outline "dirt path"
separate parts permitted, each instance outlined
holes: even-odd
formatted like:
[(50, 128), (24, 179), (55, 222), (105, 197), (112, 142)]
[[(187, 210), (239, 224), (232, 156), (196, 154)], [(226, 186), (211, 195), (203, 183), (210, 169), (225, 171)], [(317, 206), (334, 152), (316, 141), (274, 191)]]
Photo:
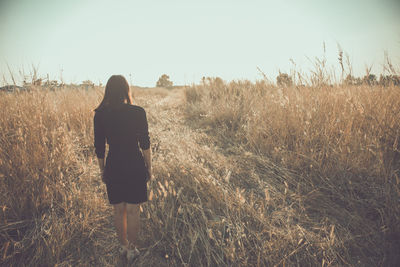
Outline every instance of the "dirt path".
[[(254, 155), (248, 152), (244, 153), (241, 147), (226, 147), (208, 133), (206, 129), (197, 128), (185, 119), (185, 103), (184, 90), (180, 89), (168, 90), (151, 89), (147, 92), (142, 92), (136, 97), (137, 103), (145, 108), (148, 118), (153, 154), (153, 167), (154, 179), (149, 185), (149, 190), (157, 191), (160, 187), (159, 182), (179, 180), (188, 189), (194, 184), (199, 183), (198, 178), (209, 185), (209, 190), (224, 191), (230, 194), (239, 190), (243, 193), (247, 191), (263, 197), (267, 177), (280, 175), (278, 170), (269, 162), (263, 162)], [(142, 230), (140, 236), (140, 242), (142, 250), (142, 256), (136, 261), (134, 266), (180, 266), (185, 260), (184, 256), (176, 256), (182, 248), (182, 244), (189, 241), (177, 240), (178, 243), (169, 245), (171, 234), (166, 235), (162, 232), (172, 230), (165, 225), (161, 226), (163, 215), (150, 214), (149, 210), (159, 213), (165, 212), (165, 208), (156, 207), (152, 209), (148, 206), (156, 203), (163, 205), (162, 201), (154, 202), (154, 200), (143, 205), (142, 222)], [(115, 245), (104, 258), (103, 265), (125, 266), (126, 262), (118, 256), (117, 249), (118, 243), (112, 222), (111, 207), (106, 211), (110, 213), (104, 232), (112, 236), (112, 241)], [(212, 203), (203, 203), (211, 208), (211, 214), (218, 216)], [(207, 201), (207, 192), (200, 193), (202, 201)], [(175, 217), (176, 213), (169, 216)], [(172, 253), (176, 257), (170, 257)], [(171, 247), (169, 252), (167, 246)], [(173, 207), (169, 210), (173, 212)]]
[[(184, 111), (184, 91), (180, 89), (169, 90), (151, 89), (151, 92), (140, 94), (136, 97), (137, 104), (144, 107), (146, 111), (149, 125), (153, 154), (153, 170), (155, 179), (151, 182), (155, 184), (159, 181), (160, 170), (166, 167), (166, 161), (173, 159), (177, 161), (196, 160), (196, 154), (204, 154), (204, 149), (211, 152), (209, 147), (203, 146), (200, 153), (199, 150), (198, 142), (205, 138), (205, 134), (192, 129), (185, 124)], [(150, 221), (142, 215), (142, 229), (140, 235), (140, 241), (142, 254), (140, 258), (136, 260), (133, 266), (167, 266), (176, 265), (173, 261), (166, 259), (165, 254), (157, 248), (157, 240), (146, 240), (147, 237), (152, 235)], [(101, 239), (106, 239), (106, 235), (111, 236), (111, 241), (114, 245), (110, 250), (106, 252), (100, 260), (101, 264), (113, 266), (127, 266), (126, 260), (118, 255), (118, 242), (112, 220), (112, 207), (105, 211), (109, 213), (107, 221), (102, 230), (102, 235)], [(150, 192), (152, 185), (149, 185)]]

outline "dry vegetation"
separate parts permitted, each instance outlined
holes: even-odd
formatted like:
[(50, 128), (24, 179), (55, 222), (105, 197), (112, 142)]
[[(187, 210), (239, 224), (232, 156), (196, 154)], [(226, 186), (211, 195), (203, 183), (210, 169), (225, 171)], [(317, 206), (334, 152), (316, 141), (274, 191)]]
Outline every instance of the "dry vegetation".
[[(246, 81), (226, 83), (217, 78), (205, 80), (202, 85), (190, 88), (186, 92), (189, 118), (216, 138), (225, 151), (229, 150), (240, 158), (239, 162), (254, 171), (229, 185), (241, 187), (245, 182), (255, 184), (246, 188), (246, 202), (261, 218), (257, 225), (264, 224), (263, 229), (249, 228), (254, 236), (259, 232), (269, 232), (273, 239), (262, 239), (248, 246), (263, 252), (264, 263), (275, 264), (281, 259), (292, 265), (318, 265), (393, 265), (400, 260), (397, 254), (400, 249), (399, 171), (400, 165), (399, 141), (400, 133), (400, 91), (398, 87), (360, 86), (356, 87), (326, 86), (278, 88), (262, 82), (255, 84)], [(264, 187), (267, 201), (257, 206), (260, 196), (254, 197), (259, 189)], [(262, 169), (274, 166), (285, 175), (269, 174)], [(254, 153), (255, 164), (244, 156), (249, 152)], [(270, 246), (270, 251), (262, 249), (263, 245)], [(265, 162), (269, 158), (273, 163)]]
[[(400, 91), (398, 87), (359, 86), (355, 87), (296, 87), (280, 88), (261, 82), (254, 84), (245, 81), (226, 83), (219, 79), (207, 79), (200, 85), (184, 89), (135, 89), (135, 100), (147, 110), (151, 134), (155, 180), (150, 183), (149, 202), (142, 206), (142, 256), (135, 263), (139, 266), (333, 266), (343, 265), (364, 266), (395, 265), (399, 248), (399, 155)], [(105, 188), (100, 179), (93, 151), (92, 126), (93, 110), (100, 100), (102, 89), (87, 90), (65, 88), (57, 91), (33, 90), (29, 92), (0, 94), (0, 204), (0, 227), (1, 265), (16, 266), (82, 265), (87, 266), (119, 266), (124, 264), (117, 251), (117, 241), (112, 222), (112, 211), (106, 200)]]

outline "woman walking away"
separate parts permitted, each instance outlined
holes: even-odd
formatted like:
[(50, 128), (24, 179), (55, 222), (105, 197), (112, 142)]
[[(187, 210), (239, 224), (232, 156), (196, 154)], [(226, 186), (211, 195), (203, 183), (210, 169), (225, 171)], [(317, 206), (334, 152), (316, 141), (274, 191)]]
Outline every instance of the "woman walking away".
[[(147, 120), (145, 110), (141, 107), (132, 104), (129, 85), (124, 77), (120, 75), (112, 75), (106, 85), (104, 97), (99, 106), (95, 109), (94, 122), (94, 145), (103, 181), (106, 185), (109, 202), (114, 208), (114, 221), (118, 237), (121, 244), (120, 251), (130, 262), (139, 255), (137, 240), (140, 226), (140, 203), (147, 202), (147, 182), (151, 177), (151, 154)], [(109, 147), (106, 162), (104, 160), (106, 142)]]

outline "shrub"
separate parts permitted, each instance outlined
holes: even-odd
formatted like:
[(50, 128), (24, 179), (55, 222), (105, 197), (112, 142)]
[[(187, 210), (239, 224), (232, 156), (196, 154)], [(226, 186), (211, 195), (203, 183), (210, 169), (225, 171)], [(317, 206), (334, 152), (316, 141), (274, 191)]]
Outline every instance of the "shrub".
[(156, 84), (157, 87), (164, 87), (166, 88), (171, 87), (173, 86), (173, 82), (169, 80), (171, 78), (168, 75), (164, 74), (158, 79), (158, 80)]
[(278, 73), (280, 74), (276, 77), (277, 83), (278, 86), (289, 87), (293, 85), (293, 83), (292, 79), (288, 74), (284, 73)]

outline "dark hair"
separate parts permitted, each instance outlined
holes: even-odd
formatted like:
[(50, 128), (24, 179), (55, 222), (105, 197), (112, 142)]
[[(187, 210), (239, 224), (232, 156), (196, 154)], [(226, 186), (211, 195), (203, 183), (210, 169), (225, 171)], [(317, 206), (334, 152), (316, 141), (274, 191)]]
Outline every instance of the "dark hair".
[(132, 100), (130, 92), (130, 88), (128, 83), (124, 76), (120, 75), (112, 75), (107, 82), (103, 99), (99, 106), (94, 110), (96, 111), (101, 110), (107, 107), (112, 108), (124, 103), (132, 104)]

